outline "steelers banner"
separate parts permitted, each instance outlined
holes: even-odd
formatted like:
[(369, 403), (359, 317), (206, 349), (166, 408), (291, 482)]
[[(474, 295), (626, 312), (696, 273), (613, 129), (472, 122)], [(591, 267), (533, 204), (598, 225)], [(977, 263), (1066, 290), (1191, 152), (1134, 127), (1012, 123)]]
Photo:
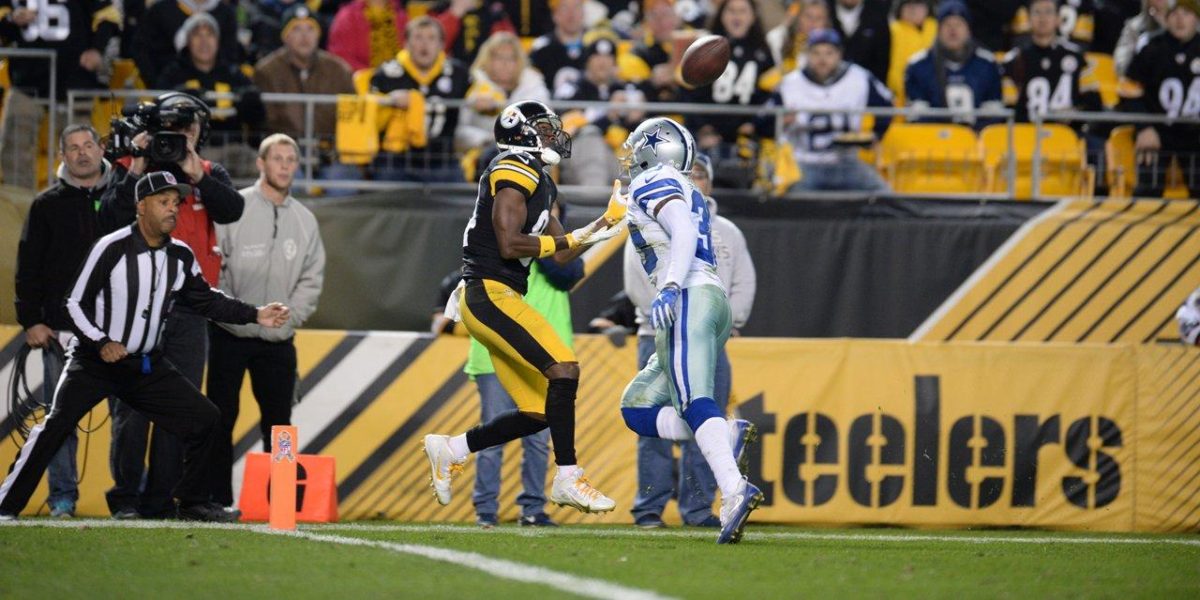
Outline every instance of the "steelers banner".
[[(925, 526), (1019, 526), (1117, 531), (1194, 531), (1200, 527), (1200, 351), (1175, 345), (1085, 345), (734, 338), (728, 348), (733, 366), (736, 412), (758, 425), (761, 441), (751, 448), (749, 476), (763, 489), (767, 500), (754, 517), (759, 522)], [(444, 508), (433, 500), (420, 439), (425, 433), (458, 433), (479, 422), (478, 392), (462, 371), (467, 349), (466, 339), (410, 333), (302, 331), (297, 338), (301, 384), (292, 422), (299, 430), (300, 452), (334, 458), (341, 520), (381, 518), (409, 521), (472, 521), (473, 467), (454, 483), (454, 500)], [(634, 343), (617, 347), (605, 336), (579, 336), (575, 342), (583, 372), (577, 407), (577, 453), (592, 482), (619, 502), (617, 510), (601, 517), (548, 506), (551, 517), (566, 523), (628, 523), (636, 485), (636, 437), (621, 422), (618, 397), (635, 370)], [(93, 432), (81, 440), (81, 515), (107, 516), (103, 493), (112, 484), (107, 469), (109, 434), (103, 403), (90, 416)], [(257, 412), (247, 381), (235, 433), (236, 484), (240, 484), (246, 453), (263, 450)], [(520, 490), (520, 443), (508, 444), (502, 469), (501, 519), (516, 519), (515, 499)], [(0, 377), (7, 382), (21, 337), (17, 328), (0, 328)], [(30, 386), (41, 388), (37, 352), (26, 367)], [(15, 443), (0, 445), (0, 460), (8, 465), (16, 454)], [(44, 484), (26, 513), (36, 513), (46, 496)], [(668, 520), (678, 522), (674, 508), (668, 508)]]

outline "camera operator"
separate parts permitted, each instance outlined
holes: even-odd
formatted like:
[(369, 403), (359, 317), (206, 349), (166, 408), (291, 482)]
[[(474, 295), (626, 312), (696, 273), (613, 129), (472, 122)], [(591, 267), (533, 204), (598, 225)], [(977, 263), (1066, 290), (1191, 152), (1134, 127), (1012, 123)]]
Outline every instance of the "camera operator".
[[(100, 223), (107, 232), (127, 226), (135, 219), (135, 185), (145, 172), (170, 171), (180, 182), (191, 185), (191, 192), (182, 200), (173, 236), (193, 249), (204, 279), (211, 287), (217, 287), (221, 263), (214, 224), (235, 223), (242, 215), (244, 202), (223, 165), (203, 159), (199, 154), (208, 135), (210, 115), (207, 105), (187, 93), (172, 92), (161, 95), (154, 103), (140, 106), (135, 114), (115, 126), (115, 152), (129, 154), (114, 160), (114, 183), (101, 198)], [(115, 485), (106, 495), (113, 515), (120, 518), (167, 516), (172, 508), (171, 491), (182, 474), (182, 451), (178, 439), (157, 427), (150, 443), (150, 464), (145, 490), (140, 492), (150, 421), (127, 405), (115, 400), (112, 407), (113, 427), (110, 465)], [(164, 333), (164, 356), (199, 390), (207, 354), (207, 326), (204, 317), (182, 305), (169, 316)], [(123, 138), (137, 131), (126, 144)]]

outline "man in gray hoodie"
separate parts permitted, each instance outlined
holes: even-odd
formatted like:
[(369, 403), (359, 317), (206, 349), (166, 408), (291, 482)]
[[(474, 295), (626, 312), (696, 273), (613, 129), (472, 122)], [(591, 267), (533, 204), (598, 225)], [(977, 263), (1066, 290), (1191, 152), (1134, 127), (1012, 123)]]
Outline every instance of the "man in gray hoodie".
[(240, 392), (245, 372), (250, 372), (252, 390), (261, 412), (260, 429), (264, 450), (269, 451), (271, 426), (290, 424), (291, 408), (296, 395), (297, 373), (296, 351), (293, 341), (295, 331), (316, 309), (323, 282), (325, 253), (315, 216), (291, 195), (290, 188), (299, 164), (299, 147), (289, 135), (274, 134), (261, 141), (256, 164), (261, 176), (253, 186), (240, 190), (246, 204), (241, 220), (216, 228), (223, 259), (219, 288), (252, 304), (260, 298), (285, 298), (292, 314), (287, 324), (275, 330), (255, 325), (211, 325), (207, 396), (220, 409), (221, 416), (210, 468), (212, 501), (229, 507), (232, 503), (233, 428), (239, 412)]

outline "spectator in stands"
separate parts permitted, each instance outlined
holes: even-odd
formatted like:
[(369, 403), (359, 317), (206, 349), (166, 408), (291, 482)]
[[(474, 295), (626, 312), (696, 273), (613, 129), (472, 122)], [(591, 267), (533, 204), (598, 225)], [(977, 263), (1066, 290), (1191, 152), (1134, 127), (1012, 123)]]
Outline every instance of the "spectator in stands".
[(1200, 346), (1200, 288), (1196, 288), (1188, 297), (1176, 312), (1176, 318), (1179, 328), (1181, 341), (1185, 344), (1191, 346)]
[(905, 70), (912, 57), (933, 45), (937, 35), (937, 22), (930, 13), (930, 0), (897, 0), (894, 5), (894, 19), (890, 25), (891, 37), (891, 59), (886, 82), (896, 99), (896, 105), (903, 106), (906, 102), (904, 83)]
[(482, 46), (489, 37), (502, 32), (514, 32), (515, 28), (504, 7), (503, 3), (498, 0), (443, 0), (431, 13), (441, 24), (446, 35), (446, 51), (448, 55), (461, 61), (465, 64), (473, 64)]
[[(196, 13), (187, 19), (174, 36), (178, 59), (162, 70), (153, 87), (157, 89), (185, 91), (208, 101), (212, 117), (211, 128), (212, 134), (208, 142), (208, 154), (224, 164), (235, 165), (235, 170), (251, 162), (252, 151), (245, 143), (244, 126), (261, 124), (265, 111), (258, 89), (237, 64), (221, 61), (217, 51), (221, 34), (217, 21), (207, 13)], [(204, 97), (209, 93), (231, 95), (235, 97)]]
[[(993, 118), (976, 118), (975, 110), (1003, 108), (1000, 72), (990, 52), (978, 47), (972, 38), (967, 7), (958, 0), (943, 0), (938, 9), (938, 33), (936, 43), (929, 49), (913, 57), (906, 70), (905, 87), (908, 103), (915, 108), (949, 108), (958, 114), (953, 120), (974, 125), (978, 129), (997, 120)], [(947, 121), (945, 117), (926, 117), (918, 119), (925, 121)]]
[(241, 65), (243, 54), (236, 35), (238, 25), (235, 10), (231, 5), (220, 0), (161, 0), (150, 5), (145, 11), (134, 35), (132, 46), (134, 59), (143, 81), (149, 86), (158, 81), (161, 73), (174, 59), (180, 47), (177, 41), (177, 33), (190, 17), (201, 12), (210, 14), (217, 24), (215, 30), (229, 32), (219, 41), (218, 60), (221, 64)]
[[(550, 325), (570, 349), (574, 346), (569, 291), (585, 276), (583, 259), (577, 258), (562, 266), (551, 256), (536, 260), (530, 267), (526, 300)], [(539, 432), (520, 438), (523, 452), (521, 466), (522, 493), (515, 499), (521, 511), (519, 526), (552, 527), (558, 526), (544, 511), (550, 433), (547, 428)], [(464, 370), (477, 386), (480, 396), (481, 422), (486, 423), (506, 412), (515, 411), (517, 407), (512, 398), (501, 384), (488, 351), (481, 343), (472, 338), (467, 362)], [(490, 529), (498, 524), (499, 498), (504, 445), (490, 447), (476, 454), (476, 476), (472, 498), (479, 526)], [(556, 202), (551, 206), (551, 214), (565, 223), (564, 203)]]
[[(206, 104), (187, 93), (171, 92), (156, 99), (159, 108), (176, 112), (180, 116), (175, 130), (187, 136), (187, 156), (177, 163), (162, 163), (143, 156), (127, 156), (117, 160), (114, 166), (113, 181), (102, 197), (99, 215), (102, 230), (107, 232), (126, 227), (135, 220), (135, 186), (144, 173), (168, 171), (180, 182), (188, 184), (192, 190), (180, 203), (177, 225), (171, 235), (187, 244), (192, 249), (204, 280), (211, 286), (217, 287), (222, 256), (217, 252), (215, 225), (235, 222), (242, 216), (244, 204), (224, 166), (200, 157), (208, 135), (210, 113)], [(164, 430), (156, 428), (150, 441), (148, 419), (125, 402), (111, 401), (112, 433), (110, 465), (115, 486), (106, 494), (110, 510), (115, 518), (162, 517), (174, 513), (171, 491), (182, 475), (183, 452), (178, 438)], [(172, 311), (163, 331), (162, 353), (197, 390), (201, 387), (208, 347), (207, 318), (185, 305)], [(149, 145), (150, 136), (144, 132), (134, 137), (131, 144), (143, 150)], [(149, 471), (143, 485), (148, 440), (150, 446)]]
[(555, 28), (552, 9), (554, 2), (550, 0), (502, 0), (506, 12), (512, 21), (516, 29), (515, 33), (521, 38), (536, 38), (553, 32)]
[(846, 60), (865, 68), (881, 81), (888, 81), (891, 47), (889, 20), (889, 4), (881, 0), (830, 0), (831, 4), (832, 28), (839, 33), (844, 41), (844, 51)]
[(394, 58), (404, 46), (408, 19), (404, 0), (353, 0), (339, 9), (330, 28), (328, 40), (328, 50), (346, 61), (353, 71), (376, 68)]
[[(1064, 39), (1076, 45), (1083, 51), (1087, 51), (1093, 41), (1095, 30), (1096, 7), (1092, 0), (1056, 0), (1059, 18), (1057, 34)], [(1029, 40), (1032, 26), (1029, 6), (1020, 6), (1013, 20), (1014, 47), (1019, 47)]]
[(788, 16), (784, 23), (770, 30), (766, 35), (775, 63), (781, 66), (781, 73), (787, 73), (799, 68), (803, 68), (808, 34), (815, 29), (827, 29), (831, 27), (829, 5), (825, 0), (800, 0), (788, 6)]
[[(86, 258), (91, 245), (101, 235), (96, 207), (112, 176), (111, 165), (103, 157), (104, 150), (97, 132), (90, 125), (69, 125), (59, 137), (59, 155), (62, 162), (58, 168), (57, 183), (34, 198), (22, 231), (16, 259), (15, 302), (18, 321), (25, 330), (25, 343), (31, 348), (42, 350), (43, 382), (41, 402), (47, 407), (53, 406), (54, 393), (65, 364), (64, 350), (69, 347), (74, 335), (69, 317), (64, 309), (64, 302), (74, 277)], [(73, 517), (79, 497), (76, 464), (78, 438), (73, 429), (49, 463), (49, 496), (47, 500), (52, 517)]]
[(631, 82), (648, 82), (647, 91), (647, 100), (659, 102), (673, 102), (679, 99), (678, 87), (675, 81), (674, 67), (671, 63), (672, 43), (673, 33), (681, 27), (681, 21), (674, 9), (673, 0), (647, 0), (642, 26), (643, 32), (642, 39), (618, 62), (620, 79)]
[[(283, 47), (271, 53), (255, 65), (253, 81), (263, 92), (315, 94), (352, 94), (354, 90), (350, 68), (342, 59), (318, 47), (321, 31), (320, 25), (306, 5), (298, 4), (284, 13), (281, 32)], [(303, 103), (291, 102), (287, 103), (269, 103), (266, 107), (266, 129), (299, 138), (305, 134), (305, 107)], [(316, 104), (314, 108), (313, 134), (321, 141), (331, 140), (336, 127), (336, 107), (332, 104)]]
[[(720, 520), (711, 512), (717, 484), (708, 465), (694, 440), (681, 444), (681, 458), (677, 469), (673, 453), (674, 441), (640, 436), (637, 443), (638, 487), (631, 512), (636, 525), (647, 528), (663, 527), (662, 514), (673, 493), (677, 499), (680, 516), (685, 525), (704, 527), (720, 527)], [(717, 259), (717, 274), (728, 290), (734, 337), (749, 320), (756, 292), (756, 272), (743, 234), (735, 224), (717, 214), (717, 203), (712, 197), (713, 166), (707, 156), (698, 153), (689, 176), (707, 201), (710, 216), (713, 252)], [(631, 243), (626, 243), (624, 257), (624, 279), (626, 292), (635, 305), (638, 324), (638, 363), (643, 366), (654, 352), (654, 331), (649, 322), (648, 314), (655, 292)], [(731, 390), (731, 367), (724, 348), (715, 361), (714, 384), (715, 400), (722, 410), (726, 410)]]
[(646, 117), (644, 111), (628, 112), (617, 110), (616, 106), (631, 103), (644, 103), (648, 96), (642, 86), (620, 80), (617, 75), (616, 42), (612, 38), (600, 37), (587, 46), (584, 53), (584, 76), (577, 82), (574, 94), (566, 99), (579, 101), (608, 102), (612, 108), (608, 110), (588, 109), (583, 114), (584, 123), (572, 134), (573, 153), (588, 159), (564, 162), (561, 172), (563, 182), (570, 184), (604, 186), (618, 175), (619, 168), (614, 151), (621, 146), (630, 131)]
[[(1200, 116), (1200, 33), (1196, 30), (1200, 19), (1200, 0), (1176, 0), (1165, 14), (1164, 31), (1151, 37), (1134, 57), (1119, 84), (1120, 110), (1161, 115), (1171, 119), (1180, 117), (1194, 119)], [(1137, 124), (1135, 147), (1137, 153), (1138, 175), (1134, 196), (1163, 196), (1170, 166), (1174, 162), (1181, 171), (1191, 199), (1200, 197), (1200, 125), (1175, 123), (1147, 124)]]
[(459, 108), (447, 108), (441, 99), (460, 99), (465, 97), (469, 81), (467, 66), (445, 55), (443, 31), (439, 22), (431, 17), (425, 16), (409, 22), (406, 32), (406, 46), (394, 59), (382, 65), (375, 73), (370, 82), (372, 91), (389, 96), (392, 108), (381, 112), (380, 119), (385, 129), (380, 145), (381, 151), (374, 161), (376, 179), (393, 181), (460, 182), (464, 180), (462, 170), (454, 151), (454, 139), (457, 126)]
[(220, 412), (210, 474), (212, 501), (224, 506), (232, 506), (233, 431), (238, 415), (244, 374), (249, 370), (253, 394), (260, 410), (260, 428), (265, 452), (270, 451), (272, 425), (289, 425), (297, 384), (297, 360), (294, 333), (316, 309), (324, 280), (325, 252), (316, 219), (311, 212), (291, 195), (291, 186), (299, 165), (299, 146), (286, 134), (274, 134), (261, 141), (256, 162), (260, 177), (253, 186), (240, 190), (246, 206), (238, 222), (217, 226), (217, 236), (223, 259), (219, 289), (250, 304), (268, 304), (266, 298), (285, 299), (291, 315), (281, 328), (267, 328), (257, 324), (240, 325), (214, 322), (209, 327), (210, 341), (207, 395)]
[[(787, 139), (792, 143), (794, 155), (803, 175), (802, 179), (791, 188), (792, 192), (861, 190), (876, 192), (887, 191), (888, 187), (875, 169), (858, 159), (858, 149), (862, 144), (870, 145), (871, 139), (862, 135), (863, 113), (819, 113), (820, 109), (846, 109), (858, 111), (868, 107), (892, 107), (892, 96), (885, 86), (863, 67), (844, 60), (840, 37), (834, 29), (814, 30), (808, 37), (807, 67), (785, 75), (773, 103), (785, 107), (784, 125)], [(881, 139), (890, 123), (890, 117), (877, 117), (874, 124), (875, 136)]]
[[(120, 34), (121, 20), (116, 7), (106, 0), (95, 0), (88, 2), (39, 3), (10, 0), (0, 8), (0, 41), (25, 49), (49, 49), (55, 52), (57, 61), (56, 94), (61, 101), (70, 89), (89, 89), (101, 87), (97, 77), (104, 64), (103, 55), (110, 40)], [(12, 58), (9, 73), (13, 86), (33, 93), (40, 98), (49, 98), (49, 62), (41, 58)], [(40, 11), (32, 7), (42, 6)]]
[[(266, 56), (281, 47), (285, 16), (288, 10), (300, 7), (313, 11), (304, 0), (259, 0), (252, 3), (241, 3), (241, 7), (246, 11), (247, 28), (251, 35), (247, 55), (250, 63), (261, 61)], [(320, 24), (315, 12), (309, 12), (310, 16), (318, 23), (318, 30), (320, 30)]]
[(516, 36), (508, 32), (500, 32), (487, 39), (480, 48), (477, 58), (471, 68), (471, 85), (465, 97), (469, 105), (461, 111), (456, 132), (456, 145), (470, 155), (468, 161), (474, 168), (468, 179), (475, 180), (474, 173), (480, 172), (480, 165), (486, 165), (494, 154), (494, 126), (500, 110), (516, 99), (548, 102), (550, 94), (540, 73), (528, 65), (528, 57)]
[[(1011, 25), (1018, 10), (1024, 0), (965, 0), (969, 12), (968, 24), (976, 42), (979, 46), (989, 51), (996, 52), (1007, 50), (1011, 45), (1009, 40)], [(938, 13), (947, 0), (942, 0), (938, 5)], [(956, 3), (964, 0), (948, 0)]]
[[(764, 29), (755, 5), (751, 0), (722, 0), (708, 29), (714, 33), (727, 37), (732, 47), (732, 57), (724, 73), (713, 84), (685, 91), (682, 96), (686, 102), (731, 106), (762, 106), (778, 86), (780, 75), (766, 42)], [(687, 115), (686, 124), (696, 137), (698, 147), (713, 158), (717, 166), (717, 186), (740, 188), (747, 187), (753, 178), (752, 163), (756, 162), (757, 150), (754, 140), (757, 132), (748, 115), (693, 115)]]
[(553, 97), (559, 99), (570, 97), (573, 93), (575, 85), (583, 70), (584, 33), (583, 10), (584, 0), (553, 0), (552, 5), (553, 11), (554, 31), (537, 38), (531, 47), (530, 56), (532, 65), (541, 72)]
[(1116, 46), (1113, 52), (1115, 69), (1118, 76), (1124, 75), (1135, 55), (1148, 37), (1163, 30), (1165, 17), (1168, 8), (1173, 0), (1142, 0), (1142, 9), (1139, 15), (1127, 20), (1122, 30)]
[[(1057, 0), (1033, 0), (1028, 4), (1029, 38), (1006, 55), (1001, 66), (1005, 104), (1015, 108), (1018, 121), (1029, 122), (1031, 115), (1043, 116), (1050, 111), (1076, 110), (1099, 111), (1103, 108), (1099, 93), (1099, 81), (1080, 47), (1060, 36), (1060, 14)], [(1099, 152), (1103, 147), (1103, 140), (1094, 136), (1089, 148)], [(1077, 124), (1078, 133), (1085, 134), (1085, 124)]]

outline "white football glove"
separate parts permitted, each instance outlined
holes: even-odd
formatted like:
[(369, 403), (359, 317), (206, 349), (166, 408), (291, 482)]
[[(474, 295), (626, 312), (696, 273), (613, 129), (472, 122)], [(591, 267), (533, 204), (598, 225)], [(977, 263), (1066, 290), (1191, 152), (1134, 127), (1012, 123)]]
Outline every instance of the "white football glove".
[(605, 226), (601, 223), (594, 222), (584, 227), (575, 230), (568, 234), (569, 247), (584, 246), (589, 246), (613, 238), (621, 232), (624, 224), (622, 219), (611, 225)]

